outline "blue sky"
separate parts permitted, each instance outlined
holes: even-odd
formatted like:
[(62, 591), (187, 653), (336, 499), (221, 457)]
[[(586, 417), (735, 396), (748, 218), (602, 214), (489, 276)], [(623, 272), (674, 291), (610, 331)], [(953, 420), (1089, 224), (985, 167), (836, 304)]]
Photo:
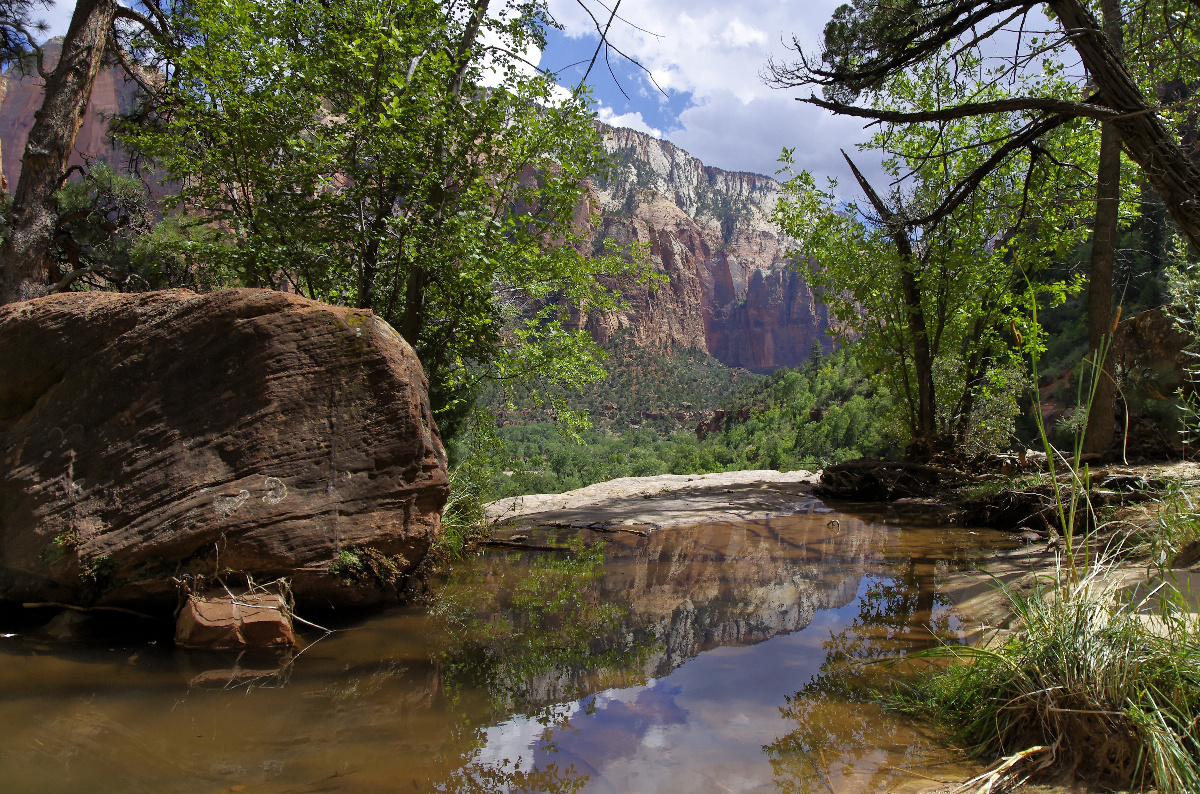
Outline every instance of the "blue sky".
[[(770, 89), (761, 78), (770, 57), (786, 60), (796, 54), (788, 47), (794, 38), (815, 53), (823, 27), (841, 0), (690, 0), (623, 0), (608, 36), (615, 45), (648, 68), (667, 95), (655, 88), (646, 73), (614, 54), (611, 61), (620, 89), (600, 56), (590, 77), (601, 118), (609, 123), (634, 128), (669, 139), (711, 166), (775, 175), (782, 147), (795, 147), (797, 163), (819, 177), (837, 177), (845, 189), (852, 179), (839, 151), (844, 147), (854, 156), (854, 145), (866, 138), (861, 121), (837, 117), (794, 100), (801, 92)], [(607, 20), (610, 0), (550, 0), (550, 9), (565, 30), (552, 32), (539, 65), (552, 70), (590, 58), (599, 39), (585, 6), (598, 18)], [(877, 178), (878, 161), (860, 154), (865, 172)], [(566, 72), (576, 79), (585, 66)]]

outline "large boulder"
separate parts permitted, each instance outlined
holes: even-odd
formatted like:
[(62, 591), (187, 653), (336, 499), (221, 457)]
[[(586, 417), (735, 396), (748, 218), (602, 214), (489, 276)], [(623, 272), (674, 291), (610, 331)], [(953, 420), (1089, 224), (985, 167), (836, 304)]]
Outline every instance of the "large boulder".
[[(300, 604), (341, 605), (379, 601), (425, 554), (436, 534), (448, 490), (446, 459), (430, 409), (421, 364), (407, 342), (370, 311), (335, 307), (270, 290), (245, 289), (200, 294), (179, 290), (140, 294), (70, 293), (0, 306), (0, 599), (174, 607), (182, 591), (218, 577), (262, 581), (286, 576)], [(375, 567), (345, 562), (376, 561)]]

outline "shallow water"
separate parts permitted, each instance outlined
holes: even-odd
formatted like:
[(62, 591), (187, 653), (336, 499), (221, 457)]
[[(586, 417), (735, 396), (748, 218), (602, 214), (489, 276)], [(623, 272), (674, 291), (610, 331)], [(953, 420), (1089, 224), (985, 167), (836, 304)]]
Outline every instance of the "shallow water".
[(286, 658), (186, 651), (142, 641), (122, 645), (50, 642), (34, 630), (0, 640), (0, 790), (8, 792), (374, 792), (378, 791), (835, 792), (895, 791), (965, 771), (962, 760), (924, 727), (882, 712), (870, 693), (892, 673), (872, 666), (866, 679), (857, 661), (891, 656), (960, 638), (960, 627), (944, 591), (951, 573), (969, 568), (990, 547), (1012, 546), (1005, 534), (926, 525), (906, 518), (902, 526), (862, 512), (824, 513), (817, 502), (795, 515), (776, 520), (661, 530), (647, 537), (576, 530), (522, 530), (535, 544), (576, 545), (574, 552), (489, 551), (458, 565), (426, 605), (387, 610), (326, 636), (308, 631), (308, 646)]

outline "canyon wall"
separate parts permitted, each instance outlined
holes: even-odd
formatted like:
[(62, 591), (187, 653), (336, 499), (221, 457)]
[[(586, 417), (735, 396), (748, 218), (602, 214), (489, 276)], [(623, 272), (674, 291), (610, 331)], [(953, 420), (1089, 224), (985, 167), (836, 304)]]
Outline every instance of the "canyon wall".
[(806, 281), (804, 274), (788, 266), (789, 240), (775, 229), (769, 218), (781, 188), (778, 182), (762, 175), (726, 171), (706, 165), (671, 143), (629, 129), (603, 127), (604, 144), (615, 166), (608, 179), (594, 179), (592, 201), (602, 217), (592, 236), (593, 250), (599, 250), (607, 237), (622, 245), (634, 242), (646, 245), (653, 270), (667, 278), (654, 289), (624, 281), (613, 285), (620, 289), (629, 307), (615, 314), (582, 318), (588, 328), (601, 343), (623, 332), (639, 344), (659, 348), (702, 348), (727, 365), (759, 371), (804, 363), (815, 340), (828, 352), (832, 341), (824, 332), (829, 325), (828, 313)]
[[(81, 128), (77, 136), (70, 161), (70, 165), (84, 165), (91, 162), (104, 162), (118, 168), (121, 164), (121, 153), (109, 133), (109, 122), (120, 113), (128, 112), (133, 108), (136, 84), (126, 79), (119, 68), (104, 68), (97, 76)], [(25, 145), (37, 111), (41, 106), (44, 95), (44, 80), (35, 73), (24, 76), (14, 65), (0, 76), (0, 160), (9, 193), (15, 192)], [(60, 39), (53, 39), (45, 45), (45, 68), (49, 71), (57, 63), (61, 48)]]

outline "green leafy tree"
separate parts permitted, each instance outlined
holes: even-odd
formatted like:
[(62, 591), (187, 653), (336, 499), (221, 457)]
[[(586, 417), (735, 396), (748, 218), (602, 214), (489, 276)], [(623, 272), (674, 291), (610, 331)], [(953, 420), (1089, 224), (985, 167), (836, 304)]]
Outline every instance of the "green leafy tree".
[(604, 167), (603, 152), (586, 92), (561, 96), (551, 76), (527, 67), (521, 54), (544, 43), (544, 30), (554, 24), (543, 3), (419, 2), (268, 3), (255, 0), (196, 0), (182, 29), (186, 45), (173, 54), (173, 88), (148, 127), (129, 133), (126, 140), (154, 157), (183, 187), (175, 203), (210, 220), (219, 235), (206, 254), (248, 285), (289, 285), (308, 297), (372, 308), (392, 323), (420, 354), (443, 429), (452, 433), (484, 378), (578, 385), (601, 378), (600, 350), (570, 321), (573, 312), (611, 310), (618, 299), (595, 276), (634, 268), (628, 257), (583, 255), (582, 236), (587, 219), (583, 182)]
[[(775, 219), (805, 253), (812, 283), (820, 287), (845, 337), (859, 337), (857, 349), (867, 369), (882, 368), (902, 402), (914, 453), (925, 454), (949, 446), (968, 449), (977, 409), (996, 389), (1015, 387), (1002, 366), (1014, 340), (1008, 333), (1021, 320), (1016, 297), (1030, 283), (1060, 299), (1071, 286), (1062, 282), (1039, 285), (1032, 279), (1054, 256), (1070, 250), (1088, 235), (1089, 207), (1076, 200), (1094, 169), (1092, 131), (1079, 124), (1061, 125), (1045, 132), (1036, 147), (1009, 153), (1003, 144), (1012, 131), (1005, 117), (985, 115), (945, 121), (887, 126), (865, 146), (885, 153), (884, 169), (900, 184), (885, 198), (850, 163), (870, 204), (843, 206), (831, 190), (820, 190), (806, 172), (795, 175), (786, 183)], [(1003, 96), (980, 59), (942, 58), (895, 76), (875, 94), (876, 108), (883, 114), (896, 107), (928, 107), (965, 94), (982, 103)], [(1052, 71), (1040, 80), (1066, 89)]]
[[(1047, 0), (920, 0), (902, 5), (878, 0), (856, 0), (839, 8), (826, 26), (820, 59), (803, 54), (798, 62), (771, 64), (772, 79), (778, 87), (822, 87), (824, 96), (803, 99), (838, 113), (903, 124), (991, 115), (1008, 119), (1010, 128), (1001, 139), (976, 142), (1003, 155), (981, 165), (982, 170), (998, 167), (1008, 153), (1031, 147), (1048, 131), (1084, 118), (1100, 124), (1099, 155), (1093, 194), (1096, 201), (1090, 256), (1088, 301), (1088, 358), (1102, 372), (1089, 413), (1085, 446), (1090, 452), (1104, 452), (1113, 444), (1116, 382), (1105, 356), (1115, 325), (1113, 288), (1121, 221), (1122, 150), (1135, 164), (1189, 242), (1200, 246), (1200, 217), (1194, 197), (1200, 189), (1200, 170), (1192, 154), (1197, 96), (1195, 89), (1200, 49), (1200, 13), (1190, 0)], [(993, 59), (992, 84), (1020, 82), (1022, 76), (1081, 60), (1085, 69), (1075, 71), (1073, 92), (1042, 91), (1043, 85), (1027, 82), (1004, 97), (942, 96), (926, 107), (865, 107), (859, 98), (876, 92), (891, 78), (937, 58), (947, 44), (953, 47), (955, 60), (975, 58), (999, 45), (1005, 56)], [(1013, 47), (994, 38), (1013, 27), (1021, 30)], [(1039, 10), (1050, 25), (1039, 24)]]

